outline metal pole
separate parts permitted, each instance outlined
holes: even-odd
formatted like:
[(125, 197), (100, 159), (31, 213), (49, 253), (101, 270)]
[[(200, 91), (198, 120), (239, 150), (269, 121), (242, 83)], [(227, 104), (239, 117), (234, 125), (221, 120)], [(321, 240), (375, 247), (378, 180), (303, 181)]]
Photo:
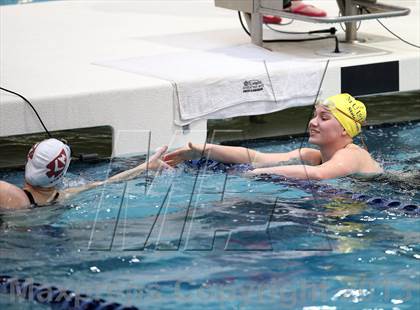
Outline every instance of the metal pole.
[(260, 8), (260, 0), (253, 0), (253, 11), (251, 14), (251, 27), (250, 31), (251, 35), (251, 39), (252, 43), (258, 46), (262, 47), (263, 43), (263, 39), (262, 18), (262, 14), (259, 12)]
[[(355, 21), (351, 22), (347, 22), (345, 23), (346, 29), (346, 42), (351, 43), (357, 41), (357, 25)], [(344, 15), (346, 16), (357, 15), (357, 8), (354, 4), (352, 0), (345, 0), (345, 8)]]

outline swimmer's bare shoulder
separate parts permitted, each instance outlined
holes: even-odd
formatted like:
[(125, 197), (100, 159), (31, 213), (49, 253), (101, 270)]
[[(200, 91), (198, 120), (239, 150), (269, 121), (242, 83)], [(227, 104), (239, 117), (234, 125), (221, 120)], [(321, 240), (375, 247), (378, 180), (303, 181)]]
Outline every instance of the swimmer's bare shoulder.
[(353, 158), (357, 159), (358, 167), (356, 175), (364, 175), (369, 176), (381, 174), (383, 173), (383, 169), (378, 162), (374, 160), (368, 151), (355, 144), (349, 144), (344, 150), (352, 155), (352, 159)]
[(16, 186), (12, 184), (2, 181), (0, 181), (0, 209), (24, 209), (30, 207), (30, 202), (23, 190)]

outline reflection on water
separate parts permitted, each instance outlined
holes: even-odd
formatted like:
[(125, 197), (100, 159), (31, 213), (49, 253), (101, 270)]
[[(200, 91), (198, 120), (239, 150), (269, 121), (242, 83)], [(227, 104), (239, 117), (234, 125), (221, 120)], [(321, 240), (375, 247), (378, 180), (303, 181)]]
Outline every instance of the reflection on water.
[[(376, 181), (381, 183), (388, 184), (395, 189), (398, 189), (404, 191), (415, 191), (420, 192), (420, 171), (415, 169), (415, 171), (407, 172), (389, 171), (376, 179)], [(417, 162), (419, 161), (417, 158)]]

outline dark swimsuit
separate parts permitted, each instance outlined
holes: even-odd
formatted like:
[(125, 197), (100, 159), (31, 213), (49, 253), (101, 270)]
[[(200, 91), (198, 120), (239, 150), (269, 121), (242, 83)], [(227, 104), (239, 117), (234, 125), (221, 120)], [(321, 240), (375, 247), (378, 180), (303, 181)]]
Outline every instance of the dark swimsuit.
[[(33, 208), (42, 207), (40, 206), (36, 203), (32, 194), (28, 191), (24, 189), (23, 191), (24, 191), (28, 198), (31, 204), (31, 207)], [(51, 203), (55, 202), (58, 198), (59, 196), (59, 192), (57, 192), (52, 201), (51, 202)]]

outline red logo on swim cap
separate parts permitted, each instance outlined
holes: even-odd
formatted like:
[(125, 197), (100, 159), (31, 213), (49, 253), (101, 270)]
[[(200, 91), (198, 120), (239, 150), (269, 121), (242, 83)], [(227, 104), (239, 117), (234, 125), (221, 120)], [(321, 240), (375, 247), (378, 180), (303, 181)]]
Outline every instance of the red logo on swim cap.
[(64, 149), (62, 149), (59, 155), (54, 159), (45, 167), (49, 169), (49, 170), (46, 174), (49, 178), (53, 177), (56, 178), (60, 176), (63, 172), (65, 168), (67, 161), (67, 156)]
[(28, 153), (28, 159), (31, 159), (32, 161), (34, 154), (34, 153), (39, 143), (36, 143), (30, 150)]

